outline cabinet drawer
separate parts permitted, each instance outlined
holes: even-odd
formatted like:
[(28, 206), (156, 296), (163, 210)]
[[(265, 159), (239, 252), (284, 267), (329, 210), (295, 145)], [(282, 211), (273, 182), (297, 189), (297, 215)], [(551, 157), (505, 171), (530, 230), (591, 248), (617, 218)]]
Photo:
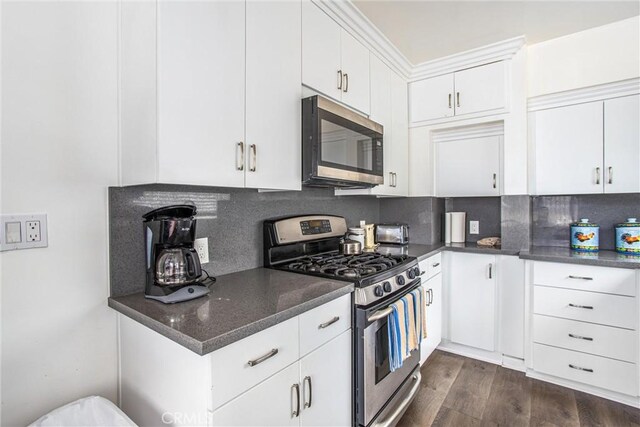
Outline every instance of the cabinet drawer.
[(557, 317), (631, 329), (636, 329), (636, 298), (575, 290), (538, 286), (534, 286), (534, 313)]
[(352, 305), (350, 293), (335, 300), (304, 313), (299, 316), (300, 352), (301, 357), (345, 331), (351, 327), (351, 311)]
[(638, 395), (637, 372), (637, 366), (633, 364), (578, 352), (539, 344), (533, 344), (533, 362), (534, 370), (539, 372), (625, 394), (634, 396)]
[(216, 351), (211, 354), (211, 370), (213, 389), (213, 410), (229, 400), (252, 387), (299, 359), (298, 338), (298, 318), (295, 317), (284, 322), (264, 330)]
[(430, 257), (426, 260), (427, 264), (427, 279), (433, 277), (441, 272), (442, 266), (442, 254), (438, 253)]
[(584, 290), (622, 295), (632, 296), (636, 296), (635, 274), (635, 270), (631, 269), (627, 269), (558, 263), (537, 262), (534, 264), (533, 281), (534, 284), (551, 286), (563, 288)]
[(637, 344), (635, 331), (588, 323), (539, 315), (534, 315), (533, 341), (537, 343), (550, 345), (634, 363), (637, 359), (636, 350)]

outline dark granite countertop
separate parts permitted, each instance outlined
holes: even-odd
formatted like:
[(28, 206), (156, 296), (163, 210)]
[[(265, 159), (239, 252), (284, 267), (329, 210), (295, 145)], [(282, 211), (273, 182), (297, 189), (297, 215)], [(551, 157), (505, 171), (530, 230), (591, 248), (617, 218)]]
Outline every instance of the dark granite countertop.
[(520, 252), (520, 258), (541, 261), (557, 262), (600, 266), (609, 267), (640, 269), (640, 256), (624, 255), (608, 250), (601, 250), (596, 253), (579, 253), (568, 248), (558, 247), (535, 246)]
[(474, 253), (486, 254), (509, 255), (516, 256), (520, 253), (518, 249), (509, 249), (497, 247), (483, 247), (479, 246), (475, 243), (451, 243), (449, 244), (440, 243), (432, 245), (410, 244), (403, 246), (395, 245), (382, 245), (378, 248), (378, 252), (390, 254), (404, 254), (418, 258), (419, 261), (443, 251), (448, 251)]
[(109, 298), (108, 303), (110, 307), (191, 350), (200, 355), (204, 355), (270, 327), (353, 291), (354, 287), (350, 282), (325, 279), (311, 276), (263, 268), (258, 268), (217, 277), (217, 282), (211, 286), (211, 292), (202, 298), (182, 303), (166, 305), (156, 301), (145, 299), (142, 292), (129, 295)]
[(491, 247), (479, 246), (475, 243), (452, 243), (444, 244), (444, 250), (456, 252), (463, 252), (484, 254), (505, 255), (510, 255), (514, 256), (519, 255), (520, 249), (511, 249), (500, 247)]

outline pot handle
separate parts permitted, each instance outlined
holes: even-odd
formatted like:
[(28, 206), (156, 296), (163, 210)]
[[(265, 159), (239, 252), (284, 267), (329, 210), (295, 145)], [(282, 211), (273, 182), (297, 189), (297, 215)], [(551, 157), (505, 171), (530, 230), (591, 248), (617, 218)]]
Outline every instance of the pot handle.
[(199, 266), (199, 263), (195, 260), (193, 251), (187, 250), (184, 255), (185, 255), (188, 279), (194, 279), (198, 278), (201, 274), (201, 270)]

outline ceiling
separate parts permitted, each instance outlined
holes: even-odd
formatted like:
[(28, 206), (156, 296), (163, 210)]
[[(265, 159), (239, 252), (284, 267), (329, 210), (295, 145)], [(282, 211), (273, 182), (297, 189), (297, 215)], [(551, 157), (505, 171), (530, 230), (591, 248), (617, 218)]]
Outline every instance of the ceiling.
[(526, 35), (527, 43), (531, 44), (628, 18), (640, 14), (640, 1), (599, 1), (593, 0), (571, 1), (548, 1), (540, 0), (518, 1), (459, 1), (455, 0), (443, 1), (418, 0), (414, 1), (374, 0), (354, 0), (353, 2), (391, 41), (412, 63), (416, 64), (522, 35)]

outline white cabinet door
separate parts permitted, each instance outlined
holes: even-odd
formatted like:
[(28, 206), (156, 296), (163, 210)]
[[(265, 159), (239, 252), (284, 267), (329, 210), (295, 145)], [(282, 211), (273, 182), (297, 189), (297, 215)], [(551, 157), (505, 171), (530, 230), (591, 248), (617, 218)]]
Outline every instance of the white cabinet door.
[(342, 102), (366, 114), (370, 112), (370, 83), (369, 50), (346, 31), (342, 29), (341, 34), (341, 67), (343, 75), (342, 92)]
[(245, 60), (245, 2), (192, 2), (162, 1), (158, 3), (157, 43), (158, 53), (157, 63), (158, 141), (157, 157), (158, 167), (158, 182), (239, 187), (244, 186), (244, 171), (237, 169), (237, 144), (244, 140)]
[(477, 138), (439, 142), (435, 143), (436, 171), (436, 193), (438, 197), (500, 196), (500, 149), (502, 136), (489, 136)]
[(640, 192), (640, 95), (636, 95), (604, 101), (604, 145), (605, 149), (604, 156), (604, 192), (612, 193)]
[(383, 157), (384, 183), (375, 187), (371, 190), (372, 194), (383, 195), (388, 195), (392, 193), (392, 181), (391, 173), (392, 162), (391, 158), (393, 153), (392, 124), (391, 87), (391, 70), (379, 59), (372, 54), (370, 62), (371, 66), (371, 111), (370, 118), (376, 122), (383, 125)]
[(342, 81), (338, 74), (341, 70), (341, 30), (340, 26), (309, 0), (302, 0), (302, 80), (303, 84), (337, 100), (341, 100), (341, 89)]
[(295, 385), (299, 386), (299, 362), (296, 362), (218, 409), (211, 414), (211, 426), (299, 426), (299, 418), (292, 414), (296, 409), (296, 394)]
[[(438, 274), (422, 284), (426, 292), (427, 304), (426, 310), (427, 332), (427, 338), (421, 343), (421, 363), (424, 363), (427, 359), (440, 344), (442, 337), (442, 274)], [(421, 270), (424, 271), (424, 267), (420, 266)]]
[(301, 1), (247, 1), (246, 6), (246, 142), (246, 186), (253, 188), (299, 190), (301, 187), (301, 146), (300, 142), (301, 104), (301, 79), (300, 75), (301, 59)]
[(352, 331), (349, 329), (300, 360), (301, 407), (300, 426), (350, 426), (352, 422), (352, 403), (353, 399), (352, 376)]
[(542, 195), (602, 193), (604, 178), (602, 167), (603, 161), (603, 102), (594, 102), (539, 111), (531, 114), (532, 138), (535, 142), (535, 176), (536, 194)]
[(525, 301), (525, 282), (524, 261), (515, 256), (500, 256), (499, 261), (500, 273), (498, 278), (500, 301), (500, 351), (505, 355), (516, 358), (524, 359), (524, 333), (525, 327), (524, 323)]
[(454, 73), (455, 99), (455, 116), (461, 115), (491, 111), (504, 108), (506, 104), (506, 88), (505, 71), (506, 65), (504, 61), (494, 63), (465, 70)]
[(409, 181), (408, 138), (408, 114), (407, 83), (402, 77), (391, 71), (391, 87), (392, 127), (391, 131), (392, 145), (392, 170), (395, 174), (394, 181), (393, 194), (399, 196), (408, 196), (409, 188)]
[(452, 73), (427, 79), (416, 81), (409, 84), (409, 102), (410, 120), (412, 123), (454, 116), (454, 77)]
[(489, 351), (496, 350), (496, 264), (496, 257), (491, 255), (456, 253), (451, 253), (449, 279), (449, 337), (452, 342)]

